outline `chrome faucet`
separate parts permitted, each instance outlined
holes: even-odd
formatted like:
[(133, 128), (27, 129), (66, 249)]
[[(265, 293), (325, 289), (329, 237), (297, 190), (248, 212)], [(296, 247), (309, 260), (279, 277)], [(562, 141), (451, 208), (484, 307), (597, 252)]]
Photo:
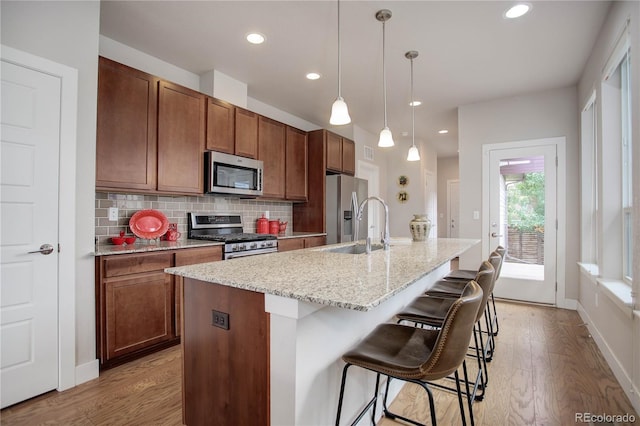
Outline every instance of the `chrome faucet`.
[(362, 202), (358, 208), (358, 212), (356, 218), (359, 222), (362, 218), (365, 204), (371, 200), (377, 200), (383, 205), (385, 213), (385, 229), (381, 241), (384, 250), (389, 250), (390, 244), (389, 221), (389, 211), (387, 203), (382, 199), (376, 196), (371, 196), (362, 201)]

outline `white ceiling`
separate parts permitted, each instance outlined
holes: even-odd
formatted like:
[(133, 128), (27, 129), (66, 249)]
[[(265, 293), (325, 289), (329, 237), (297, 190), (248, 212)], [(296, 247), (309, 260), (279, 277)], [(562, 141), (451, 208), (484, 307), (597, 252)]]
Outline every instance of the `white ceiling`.
[[(386, 25), (386, 58), (388, 122), (397, 144), (409, 147), (411, 138), (410, 61), (403, 56), (407, 50), (417, 50), (420, 54), (414, 61), (414, 97), (424, 103), (416, 109), (416, 140), (429, 142), (442, 157), (457, 154), (457, 106), (576, 84), (609, 8), (607, 1), (529, 1), (533, 6), (530, 13), (517, 20), (504, 20), (502, 15), (512, 1), (372, 1), (342, 0), (341, 4), (342, 94), (349, 107), (352, 123), (376, 135), (383, 126), (382, 63), (382, 24), (374, 18), (379, 9), (390, 9), (393, 15)], [(215, 69), (247, 84), (249, 96), (325, 128), (349, 134), (328, 124), (330, 107), (337, 94), (337, 1), (106, 1), (102, 0), (100, 34), (199, 75)], [(262, 46), (246, 43), (245, 35), (253, 31), (264, 33), (268, 39)], [(311, 71), (320, 72), (322, 79), (310, 82), (304, 76)], [(449, 129), (447, 136), (436, 133), (441, 128)]]

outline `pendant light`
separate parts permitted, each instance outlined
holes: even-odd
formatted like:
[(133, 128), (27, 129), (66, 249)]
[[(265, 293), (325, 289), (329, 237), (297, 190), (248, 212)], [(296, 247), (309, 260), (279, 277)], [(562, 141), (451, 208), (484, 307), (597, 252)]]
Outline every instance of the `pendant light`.
[(394, 146), (394, 143), (392, 135), (387, 123), (387, 107), (386, 84), (385, 61), (385, 23), (391, 18), (392, 14), (390, 10), (382, 9), (377, 12), (375, 16), (378, 21), (382, 22), (383, 32), (383, 81), (384, 114), (384, 127), (381, 131), (378, 143), (378, 147), (389, 147)]
[(350, 123), (351, 119), (349, 115), (347, 105), (341, 95), (341, 54), (340, 31), (340, 0), (338, 0), (338, 75), (338, 96), (332, 106), (330, 120), (330, 124), (335, 125), (342, 125)]
[(420, 155), (418, 149), (415, 144), (415, 107), (413, 77), (413, 61), (418, 55), (418, 51), (409, 51), (405, 53), (405, 58), (410, 59), (411, 65), (411, 79), (410, 77), (411, 85), (411, 99), (412, 121), (412, 145), (409, 150), (407, 157), (407, 161), (420, 161)]

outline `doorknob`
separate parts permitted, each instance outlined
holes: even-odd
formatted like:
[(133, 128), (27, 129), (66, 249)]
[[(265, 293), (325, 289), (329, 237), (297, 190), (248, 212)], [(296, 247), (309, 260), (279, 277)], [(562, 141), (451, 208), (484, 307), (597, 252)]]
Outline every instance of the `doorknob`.
[(39, 250), (31, 251), (27, 252), (30, 254), (35, 253), (40, 253), (44, 255), (48, 255), (52, 253), (54, 249), (54, 247), (50, 244), (44, 244), (40, 246)]
[(491, 237), (495, 238), (500, 237), (504, 236), (503, 235), (499, 235), (495, 232), (493, 232), (492, 234), (491, 232)]

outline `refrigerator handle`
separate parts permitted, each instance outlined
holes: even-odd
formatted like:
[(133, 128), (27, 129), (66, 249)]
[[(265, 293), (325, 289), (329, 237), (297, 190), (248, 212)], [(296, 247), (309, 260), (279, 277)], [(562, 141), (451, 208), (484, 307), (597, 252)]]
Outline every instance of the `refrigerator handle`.
[(355, 191), (353, 191), (351, 197), (352, 209), (354, 217), (355, 215), (355, 220), (352, 226), (353, 226), (353, 240), (354, 242), (358, 240), (358, 227), (359, 229), (358, 222), (359, 207), (358, 202), (357, 195)]

